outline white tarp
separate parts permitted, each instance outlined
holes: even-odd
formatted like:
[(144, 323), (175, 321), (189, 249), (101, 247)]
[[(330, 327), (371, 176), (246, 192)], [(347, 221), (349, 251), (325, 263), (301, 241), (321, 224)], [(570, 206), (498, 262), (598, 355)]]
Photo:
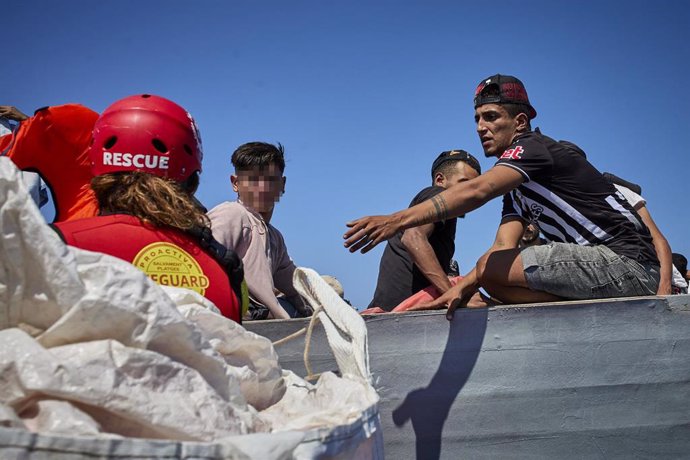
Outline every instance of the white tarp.
[[(355, 452), (367, 459), (382, 455), (376, 393), (369, 384), (365, 347), (352, 354), (353, 360), (343, 378), (327, 373), (313, 386), (289, 372), (282, 372), (271, 342), (218, 315), (214, 306), (194, 292), (158, 286), (132, 265), (110, 256), (67, 247), (45, 222), (29, 197), (14, 165), (6, 158), (0, 158), (0, 415), (0, 457), (33, 458), (53, 458), (64, 444), (78, 453), (81, 440), (83, 452), (117, 457), (112, 451), (156, 457), (171, 446), (151, 441), (109, 444), (124, 437), (171, 440), (178, 441), (177, 452), (203, 452), (211, 458), (238, 455), (243, 458), (345, 458)], [(302, 270), (302, 285), (317, 284), (309, 290), (324, 292), (318, 275)], [(359, 338), (352, 343), (360, 344), (363, 325), (350, 318)], [(41, 433), (39, 440), (23, 433)], [(73, 436), (69, 443), (59, 436)], [(336, 441), (328, 446), (330, 433)]]

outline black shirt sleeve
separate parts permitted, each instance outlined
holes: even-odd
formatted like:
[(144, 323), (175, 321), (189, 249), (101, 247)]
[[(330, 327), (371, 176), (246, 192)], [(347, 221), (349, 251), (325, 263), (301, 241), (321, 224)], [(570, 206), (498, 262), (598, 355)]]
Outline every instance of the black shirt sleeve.
[(551, 172), (553, 165), (553, 160), (551, 155), (545, 145), (540, 140), (538, 134), (531, 132), (518, 138), (500, 157), (496, 165), (501, 165), (513, 168), (522, 174), (526, 181), (535, 180), (547, 176)]
[[(410, 207), (414, 206), (427, 200), (445, 190), (441, 187), (435, 186), (427, 187), (418, 193), (412, 200), (409, 206)], [(434, 223), (436, 229), (442, 226), (445, 221), (444, 221)]]
[(440, 187), (434, 186), (430, 186), (422, 190), (414, 197), (410, 203), (409, 207), (411, 207), (429, 199), (443, 191), (444, 189)]
[(522, 217), (522, 211), (520, 207), (516, 201), (512, 193), (509, 192), (503, 196), (502, 219), (511, 216), (515, 216)]

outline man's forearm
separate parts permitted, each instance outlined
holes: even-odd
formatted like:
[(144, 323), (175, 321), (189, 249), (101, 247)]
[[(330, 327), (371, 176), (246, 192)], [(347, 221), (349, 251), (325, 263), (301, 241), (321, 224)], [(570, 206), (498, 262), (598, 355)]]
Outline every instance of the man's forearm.
[(442, 294), (452, 286), (446, 273), (441, 266), (426, 236), (421, 234), (412, 229), (405, 232), (401, 240), (403, 244), (410, 254), (413, 262), (432, 285)]
[(254, 299), (259, 303), (266, 306), (271, 312), (274, 318), (281, 319), (289, 319), (289, 315), (281, 305), (275, 295), (271, 286), (266, 277), (245, 276), (245, 279), (250, 297)]
[(660, 264), (660, 280), (657, 292), (658, 295), (666, 295), (671, 293), (672, 287), (672, 254), (670, 246), (668, 242), (652, 218), (646, 206), (642, 205), (636, 209), (642, 220), (649, 230), (652, 237), (652, 243), (657, 254), (657, 257)]
[(471, 200), (462, 193), (448, 193), (454, 190), (450, 189), (442, 192), (429, 199), (410, 208), (394, 213), (392, 217), (399, 219), (403, 229), (406, 229), (426, 224), (438, 222), (462, 215), (469, 211)]
[(399, 221), (403, 230), (425, 224), (437, 222), (451, 218), (458, 217), (480, 207), (491, 199), (504, 194), (520, 185), (524, 180), (520, 174), (510, 168), (504, 167), (496, 167), (475, 179), (455, 185), (427, 200), (413, 207), (395, 213), (390, 217)]
[(653, 244), (657, 253), (660, 265), (660, 278), (658, 294), (662, 294), (662, 289), (664, 294), (670, 292), (672, 284), (673, 273), (672, 270), (672, 255), (670, 247), (667, 241), (662, 234), (661, 238), (657, 237), (653, 238)]

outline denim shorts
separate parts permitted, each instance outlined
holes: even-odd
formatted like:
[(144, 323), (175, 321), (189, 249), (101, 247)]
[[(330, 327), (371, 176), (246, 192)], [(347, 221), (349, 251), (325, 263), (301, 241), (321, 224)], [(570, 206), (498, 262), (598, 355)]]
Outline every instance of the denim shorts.
[(658, 266), (641, 264), (633, 259), (615, 253), (604, 245), (591, 246), (563, 243), (549, 243), (549, 244), (525, 248), (521, 252), (525, 276), (529, 287), (533, 290), (550, 293), (566, 299), (587, 299), (655, 295), (657, 290), (660, 276)]

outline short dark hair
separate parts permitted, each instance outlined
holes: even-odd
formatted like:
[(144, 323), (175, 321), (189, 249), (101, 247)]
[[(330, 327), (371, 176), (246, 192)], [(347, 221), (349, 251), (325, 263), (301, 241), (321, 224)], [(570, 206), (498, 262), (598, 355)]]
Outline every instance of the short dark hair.
[(431, 175), (432, 181), (437, 173), (441, 173), (447, 176), (455, 173), (455, 164), (459, 161), (464, 162), (477, 171), (478, 174), (481, 174), (481, 166), (476, 158), (469, 153), (463, 150), (458, 149), (456, 150), (443, 151), (435, 160), (432, 165)]
[(480, 170), (477, 170), (477, 168), (472, 166), (469, 162), (459, 159), (456, 160), (450, 160), (444, 162), (434, 170), (433, 175), (434, 176), (439, 173), (443, 174), (447, 178), (452, 175), (456, 173), (456, 164), (459, 162), (463, 162), (467, 164), (474, 169), (480, 174)]
[(527, 106), (520, 104), (508, 103), (506, 104), (499, 104), (507, 111), (510, 116), (514, 118), (521, 113), (527, 114), (529, 120), (529, 115)]
[(672, 253), (672, 260), (673, 264), (679, 272), (681, 272), (684, 278), (687, 271), (687, 258), (681, 254), (677, 253)]
[(443, 174), (444, 176), (448, 177), (454, 173), (455, 171), (455, 166), (459, 160), (455, 160), (457, 161), (447, 161), (442, 164), (434, 170), (434, 176), (439, 173)]
[(236, 170), (247, 170), (256, 167), (265, 167), (275, 163), (283, 174), (285, 168), (284, 151), (284, 147), (279, 143), (275, 145), (263, 142), (250, 142), (242, 145), (237, 148), (232, 155), (231, 161)]

